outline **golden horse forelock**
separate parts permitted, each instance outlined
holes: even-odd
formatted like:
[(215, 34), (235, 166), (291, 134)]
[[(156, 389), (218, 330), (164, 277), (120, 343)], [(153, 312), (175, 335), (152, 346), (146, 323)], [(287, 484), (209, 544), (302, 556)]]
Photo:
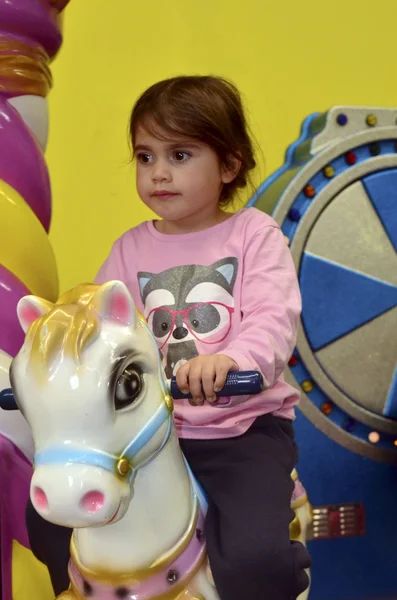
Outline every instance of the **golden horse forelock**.
[(99, 336), (100, 328), (100, 320), (93, 299), (101, 286), (93, 284), (81, 284), (61, 296), (48, 312), (36, 320), (30, 327), (26, 336), (26, 340), (31, 343), (31, 365), (35, 374), (41, 380), (46, 379), (51, 365), (56, 358), (62, 354), (66, 355), (74, 359), (78, 365), (81, 360), (81, 356), (84, 349)]

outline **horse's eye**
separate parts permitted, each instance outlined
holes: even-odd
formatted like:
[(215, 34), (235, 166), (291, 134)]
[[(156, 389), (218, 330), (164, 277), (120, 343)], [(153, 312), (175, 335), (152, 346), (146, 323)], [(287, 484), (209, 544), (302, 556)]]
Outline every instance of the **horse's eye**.
[(126, 367), (116, 383), (115, 394), (115, 409), (118, 410), (127, 407), (137, 400), (141, 392), (143, 385), (143, 381), (142, 372), (139, 366), (135, 364), (131, 364)]

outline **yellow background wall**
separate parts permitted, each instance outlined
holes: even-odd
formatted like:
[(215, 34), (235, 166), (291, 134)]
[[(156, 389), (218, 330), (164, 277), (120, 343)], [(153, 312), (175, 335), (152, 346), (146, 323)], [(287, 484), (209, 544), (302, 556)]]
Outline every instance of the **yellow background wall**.
[(166, 0), (72, 0), (65, 13), (64, 46), (53, 67), (55, 86), (50, 98), (51, 132), (47, 156), (52, 179), (54, 208), (51, 238), (59, 267), (61, 291), (83, 281), (92, 280), (115, 238), (150, 215), (138, 200), (134, 187), (133, 168), (128, 162), (127, 123), (130, 109), (137, 96), (148, 86), (159, 79), (179, 74), (218, 74), (231, 78), (242, 92), (254, 133), (264, 155), (258, 179), (262, 179), (282, 164), (286, 147), (297, 137), (301, 122), (308, 113), (325, 110), (333, 104), (397, 105), (396, 46), (397, 0), (334, 0), (330, 2), (314, 0), (204, 0), (177, 2)]

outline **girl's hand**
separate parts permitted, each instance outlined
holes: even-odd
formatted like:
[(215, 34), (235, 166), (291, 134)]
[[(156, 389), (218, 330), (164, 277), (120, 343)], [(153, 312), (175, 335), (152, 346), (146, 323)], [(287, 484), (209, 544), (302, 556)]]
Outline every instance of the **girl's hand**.
[(176, 381), (179, 388), (185, 393), (191, 393), (192, 399), (188, 401), (193, 405), (203, 405), (205, 398), (208, 402), (213, 403), (217, 400), (216, 393), (224, 386), (228, 372), (238, 370), (238, 366), (234, 360), (223, 354), (218, 354), (210, 356), (204, 355), (192, 359), (183, 365), (178, 371), (176, 375)]

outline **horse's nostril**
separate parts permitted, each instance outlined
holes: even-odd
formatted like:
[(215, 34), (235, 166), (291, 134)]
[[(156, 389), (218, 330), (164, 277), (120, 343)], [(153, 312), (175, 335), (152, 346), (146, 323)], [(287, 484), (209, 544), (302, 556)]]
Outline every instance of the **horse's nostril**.
[(85, 512), (90, 513), (95, 513), (101, 510), (105, 503), (105, 497), (103, 493), (94, 489), (93, 491), (88, 492), (84, 495), (80, 501), (80, 506)]
[(33, 502), (37, 509), (42, 510), (47, 510), (48, 508), (48, 501), (45, 492), (39, 487), (35, 487), (33, 491)]

